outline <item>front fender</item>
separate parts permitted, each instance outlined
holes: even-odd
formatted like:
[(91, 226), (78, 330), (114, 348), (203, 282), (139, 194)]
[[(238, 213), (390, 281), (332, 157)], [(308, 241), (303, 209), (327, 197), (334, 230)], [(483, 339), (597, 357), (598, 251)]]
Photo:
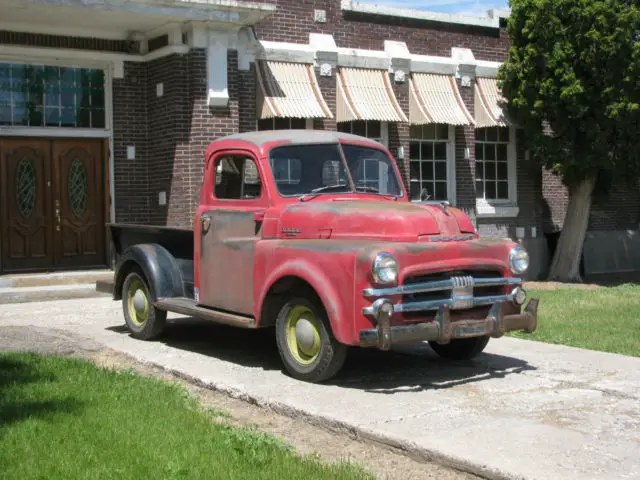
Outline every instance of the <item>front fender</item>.
[(122, 291), (122, 286), (126, 277), (134, 267), (139, 267), (148, 282), (151, 298), (154, 301), (160, 298), (185, 296), (182, 275), (175, 258), (167, 249), (160, 245), (150, 243), (133, 245), (127, 249), (119, 259), (115, 269), (114, 296), (115, 301), (121, 299)]
[(319, 297), (326, 311), (335, 338), (340, 342), (346, 344), (354, 344), (355, 335), (353, 325), (352, 314), (351, 316), (353, 298), (347, 298), (349, 289), (342, 289), (342, 295), (333, 280), (323, 271), (311, 262), (301, 258), (287, 262), (271, 272), (264, 283), (265, 288), (261, 291), (257, 303), (257, 312), (262, 311), (262, 306), (271, 287), (282, 278), (290, 276), (297, 277), (308, 283), (315, 291)]

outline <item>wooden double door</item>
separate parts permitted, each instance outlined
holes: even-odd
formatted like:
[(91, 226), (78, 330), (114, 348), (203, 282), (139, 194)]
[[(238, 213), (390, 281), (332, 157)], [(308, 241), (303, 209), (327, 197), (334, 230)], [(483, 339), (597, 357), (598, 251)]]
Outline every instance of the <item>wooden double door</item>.
[(46, 271), (101, 267), (106, 265), (105, 236), (105, 141), (101, 139), (34, 139), (0, 138), (0, 272)]

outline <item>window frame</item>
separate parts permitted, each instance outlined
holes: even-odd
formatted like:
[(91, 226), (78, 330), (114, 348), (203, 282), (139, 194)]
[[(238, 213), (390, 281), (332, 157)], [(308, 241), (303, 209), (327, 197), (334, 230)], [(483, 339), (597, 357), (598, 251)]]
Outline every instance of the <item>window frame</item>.
[[(448, 138), (446, 142), (446, 157), (447, 187), (448, 196), (447, 201), (452, 205), (456, 205), (456, 173), (455, 132), (455, 126), (448, 124)], [(414, 203), (421, 203), (423, 200), (411, 198), (411, 180), (410, 171), (412, 159), (410, 155), (411, 145), (412, 142), (433, 142), (439, 140), (433, 140), (414, 138), (409, 134), (409, 172), (408, 193), (410, 201)], [(422, 183), (422, 178), (420, 178), (420, 182)], [(424, 200), (427, 201), (434, 201), (432, 200)], [(425, 125), (419, 125), (422, 127)]]
[[(517, 201), (517, 148), (516, 139), (517, 129), (513, 126), (509, 126), (509, 141), (507, 144), (507, 159), (508, 199), (496, 199), (476, 198), (476, 208), (478, 217), (490, 218), (493, 217), (515, 217), (519, 214), (519, 209)], [(476, 143), (483, 143), (494, 144), (502, 142), (485, 141), (476, 142), (474, 130), (474, 142), (473, 147), (475, 152)], [(477, 181), (474, 167), (474, 189)], [(487, 127), (491, 129), (497, 127)]]
[[(275, 126), (275, 122), (277, 117), (270, 117), (272, 118), (264, 119), (256, 118), (255, 123), (255, 131), (259, 131), (259, 122), (262, 120), (271, 120), (273, 128)], [(305, 130), (313, 130), (313, 119), (310, 118), (305, 119)], [(281, 117), (289, 122), (289, 129), (291, 129), (291, 122), (293, 119), (289, 117)], [(270, 130), (276, 130), (275, 127)], [(285, 129), (277, 129), (280, 130), (287, 130)]]
[[(266, 190), (266, 186), (259, 162), (253, 155), (248, 152), (239, 150), (233, 150), (229, 151), (224, 151), (220, 152), (211, 159), (212, 164), (211, 173), (211, 186), (208, 194), (210, 206), (219, 203), (239, 202), (244, 206), (251, 206), (252, 203), (259, 204), (263, 204), (267, 197)], [(260, 196), (253, 198), (221, 198), (216, 195), (216, 183), (217, 169), (220, 162), (224, 159), (230, 157), (241, 157), (253, 161), (257, 171), (260, 184)], [(242, 178), (242, 183), (244, 186), (244, 173), (245, 169), (243, 161)]]
[[(384, 147), (388, 149), (389, 139), (389, 135), (388, 131), (389, 123), (385, 121), (373, 120), (363, 120), (366, 122), (365, 129), (368, 130), (368, 122), (380, 122), (380, 138), (365, 137), (375, 141), (379, 141)], [(353, 134), (353, 121), (346, 122), (341, 122), (337, 125), (344, 124), (349, 124), (351, 127), (349, 132), (342, 132)], [(337, 126), (336, 131), (340, 132)]]
[[(59, 127), (51, 126), (47, 127), (29, 126), (6, 126), (0, 127), (2, 136), (42, 137), (47, 138), (55, 137), (66, 138), (72, 137), (77, 138), (111, 138), (113, 131), (113, 87), (114, 69), (111, 63), (103, 60), (71, 58), (62, 54), (51, 57), (40, 55), (26, 55), (21, 58), (6, 54), (0, 54), (0, 62), (27, 65), (40, 65), (58, 67), (77, 68), (98, 69), (104, 71), (104, 94), (105, 124), (104, 128)], [(112, 153), (113, 157), (113, 148), (111, 148)]]

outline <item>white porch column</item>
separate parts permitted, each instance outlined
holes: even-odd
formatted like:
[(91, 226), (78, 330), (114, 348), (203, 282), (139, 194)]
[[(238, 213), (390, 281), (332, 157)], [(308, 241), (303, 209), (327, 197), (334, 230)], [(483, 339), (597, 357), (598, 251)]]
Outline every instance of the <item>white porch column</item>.
[(228, 49), (230, 45), (230, 33), (226, 32), (210, 31), (208, 36), (207, 55), (207, 105), (210, 107), (226, 107), (229, 101), (228, 82), (228, 64), (227, 59)]

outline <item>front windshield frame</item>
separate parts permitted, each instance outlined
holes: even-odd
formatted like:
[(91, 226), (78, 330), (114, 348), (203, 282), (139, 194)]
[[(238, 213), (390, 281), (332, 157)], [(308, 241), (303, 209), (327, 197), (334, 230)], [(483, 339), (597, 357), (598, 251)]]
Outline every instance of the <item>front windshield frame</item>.
[[(360, 143), (348, 142), (332, 142), (328, 143), (314, 143), (295, 145), (289, 144), (279, 145), (270, 149), (268, 153), (267, 159), (271, 176), (274, 182), (276, 190), (279, 196), (283, 198), (299, 198), (309, 196), (355, 194), (365, 194), (397, 198), (403, 198), (405, 194), (402, 181), (398, 173), (397, 166), (394, 158), (387, 153), (384, 149), (369, 145), (364, 145)], [(337, 151), (340, 161), (340, 166), (344, 173), (346, 184), (344, 190), (336, 191), (331, 190), (319, 192), (307, 191), (307, 192), (288, 194), (284, 193), (280, 190), (274, 169), (273, 157), (273, 153), (288, 147), (306, 147), (304, 146), (323, 147), (335, 147)], [(381, 193), (367, 190), (357, 187), (348, 163), (346, 157), (344, 149), (345, 146), (350, 147), (355, 147), (373, 151), (384, 156), (388, 164), (399, 193)]]

